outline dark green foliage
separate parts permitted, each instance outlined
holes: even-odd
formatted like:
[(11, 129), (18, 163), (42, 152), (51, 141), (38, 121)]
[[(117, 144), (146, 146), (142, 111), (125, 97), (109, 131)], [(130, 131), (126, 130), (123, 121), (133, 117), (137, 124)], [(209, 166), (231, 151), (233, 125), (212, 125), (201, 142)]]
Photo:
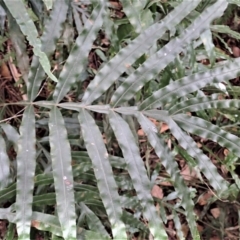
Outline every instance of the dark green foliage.
[[(228, 34), (239, 40), (239, 34), (224, 25), (214, 25), (214, 20), (221, 17), (230, 3), (237, 4), (237, 1), (227, 0), (208, 1), (204, 4), (199, 0), (168, 1), (164, 3), (160, 1), (149, 1), (121, 0), (125, 15), (115, 20), (114, 16), (121, 13), (116, 2), (101, 0), (78, 1), (64, 0), (30, 2), (18, 1), (0, 0), (1, 5), (7, 14), (5, 34), (9, 36), (16, 53), (16, 65), (22, 74), (22, 90), (26, 95), (21, 102), (1, 102), (0, 107), (5, 108), (11, 105), (22, 107), (23, 115), (20, 125), (2, 118), (0, 124), (0, 219), (9, 220), (7, 239), (14, 239), (12, 232), (16, 223), (18, 239), (32, 239), (42, 232), (46, 239), (130, 239), (137, 233), (140, 239), (169, 239), (164, 225), (167, 221), (167, 216), (171, 211), (176, 231), (180, 239), (185, 238), (181, 226), (183, 219), (187, 222), (193, 240), (201, 239), (197, 227), (197, 218), (194, 212), (194, 195), (184, 180), (176, 160), (176, 149), (192, 161), (192, 165), (198, 174), (198, 180), (212, 190), (217, 198), (236, 197), (236, 186), (240, 187), (240, 183), (234, 171), (234, 164), (240, 156), (240, 138), (212, 121), (212, 111), (238, 111), (240, 104), (238, 99), (218, 99), (223, 96), (228, 96), (234, 90), (228, 82), (240, 75), (240, 58), (233, 59), (217, 50), (213, 43), (214, 34)], [(228, 149), (231, 157), (224, 159), (229, 171), (236, 183), (229, 188), (230, 184), (219, 172), (216, 166), (196, 142), (196, 136), (209, 139)], [(151, 191), (158, 183), (159, 169), (164, 169), (167, 174), (166, 180), (171, 183), (171, 188), (166, 191), (165, 198), (159, 200)], [(148, 163), (148, 148), (160, 159), (153, 170)], [(160, 133), (153, 119), (169, 125), (170, 133)], [(137, 133), (140, 128), (146, 135), (144, 148)], [(172, 142), (177, 146), (173, 152), (165, 142)], [(209, 65), (202, 64), (203, 59), (209, 60)], [(176, 200), (174, 205), (169, 204), (168, 200)], [(215, 91), (207, 91), (211, 86)]]

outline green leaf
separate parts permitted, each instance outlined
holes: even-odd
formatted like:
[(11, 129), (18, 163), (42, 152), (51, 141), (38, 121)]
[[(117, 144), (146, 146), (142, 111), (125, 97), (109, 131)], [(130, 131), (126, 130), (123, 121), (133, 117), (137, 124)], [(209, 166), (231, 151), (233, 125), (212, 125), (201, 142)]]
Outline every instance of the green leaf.
[[(161, 139), (157, 132), (156, 126), (147, 118), (141, 113), (137, 113), (137, 118), (142, 127), (143, 130), (147, 136), (150, 143), (155, 150), (156, 153), (161, 160), (161, 162), (170, 176), (173, 184), (175, 188), (178, 193), (178, 197), (182, 200), (181, 205), (184, 207), (187, 218), (188, 223), (193, 237), (194, 236), (198, 235), (198, 232), (195, 220), (194, 211), (194, 204), (190, 196), (190, 193), (181, 175), (177, 164), (165, 143), (163, 139)], [(193, 238), (196, 239), (198, 238)]]
[(145, 0), (127, 0), (129, 1), (124, 0), (120, 0), (120, 1), (122, 4), (124, 13), (125, 13), (133, 27), (136, 32), (136, 33), (140, 33), (144, 27), (144, 22), (142, 22), (141, 17), (141, 12), (145, 11), (143, 10), (145, 6), (147, 1)]
[(15, 1), (13, 5), (13, 2), (7, 0), (3, 0), (5, 3), (10, 12), (15, 19), (24, 35), (26, 35), (27, 38), (29, 42), (33, 47), (33, 51), (35, 55), (39, 57), (39, 60), (43, 68), (48, 75), (52, 80), (57, 82), (58, 81), (55, 76), (51, 73), (51, 68), (50, 63), (45, 53), (41, 51), (41, 42), (38, 36), (38, 33), (36, 28), (33, 22), (29, 16), (26, 9), (24, 4), (23, 1)]
[(104, 66), (98, 73), (93, 80), (92, 80), (84, 94), (82, 101), (88, 105), (101, 96), (103, 92), (107, 90), (121, 74), (127, 70), (129, 66), (135, 62), (143, 53), (147, 52), (152, 45), (160, 38), (161, 38), (166, 30), (170, 29), (176, 25), (196, 7), (201, 0), (193, 1), (189, 5), (189, 1), (185, 1), (178, 6), (159, 23), (155, 23), (143, 32), (126, 47), (120, 50), (118, 54), (107, 63)]
[(196, 159), (199, 168), (203, 173), (213, 187), (217, 192), (220, 196), (228, 187), (228, 183), (224, 180), (222, 176), (219, 175), (216, 168), (210, 159), (200, 150), (195, 142), (191, 137), (181, 130), (181, 129), (173, 119), (169, 116), (164, 116), (160, 113), (163, 111), (155, 110), (150, 110), (143, 113), (147, 115), (147, 116), (152, 117), (157, 120), (163, 121), (167, 123), (172, 133), (182, 147), (187, 151), (189, 155)]
[[(172, 213), (173, 215), (174, 225), (177, 231), (177, 235), (179, 239), (184, 239), (183, 232), (182, 224), (181, 224), (178, 214), (177, 215), (176, 211), (173, 210)], [(197, 239), (194, 234), (193, 237), (194, 235), (193, 239), (196, 240), (194, 239), (198, 240)], [(199, 238), (197, 238), (200, 240), (200, 235), (199, 237), (198, 235)]]
[(88, 227), (89, 225), (90, 230), (95, 231), (105, 237), (108, 237), (109, 239), (109, 235), (99, 219), (95, 214), (95, 213), (88, 208), (84, 203), (80, 203), (81, 210), (81, 214), (85, 215), (87, 221)]
[(100, 234), (97, 232), (87, 230), (86, 232), (85, 230), (85, 238), (83, 239), (96, 240), (96, 239), (103, 240), (108, 240), (111, 238), (107, 237), (106, 237), (101, 234)]
[(179, 113), (186, 112), (196, 112), (201, 110), (214, 108), (217, 109), (222, 109), (226, 108), (227, 109), (236, 108), (240, 108), (240, 100), (236, 99), (225, 99), (221, 100), (217, 98), (219, 97), (215, 95), (213, 95), (209, 97), (197, 97), (189, 99), (185, 101), (183, 101), (175, 105), (168, 110), (171, 115), (175, 115)]
[[(124, 211), (123, 214), (123, 218), (125, 223), (129, 228), (130, 232), (133, 228), (139, 229), (143, 231), (149, 235), (149, 231), (147, 227), (142, 221), (137, 218), (137, 216), (135, 216), (132, 214), (126, 211)], [(122, 205), (125, 206), (127, 209), (126, 205)]]
[(92, 162), (95, 176), (97, 180), (97, 183), (101, 198), (106, 209), (111, 224), (114, 237), (121, 239), (126, 239), (125, 229), (124, 225), (121, 220), (122, 215), (122, 211), (120, 203), (119, 196), (117, 190), (117, 186), (113, 177), (113, 174), (111, 166), (109, 162), (109, 158), (101, 133), (98, 128), (94, 120), (91, 116), (85, 109), (81, 109), (78, 116), (83, 136), (86, 146), (87, 150)]
[(6, 188), (0, 191), (0, 203), (3, 203), (4, 201), (8, 201), (13, 198), (15, 198), (16, 194), (16, 183), (12, 184)]
[(55, 102), (59, 103), (62, 99), (70, 89), (71, 85), (77, 81), (80, 75), (86, 66), (87, 64), (89, 52), (91, 50), (93, 42), (96, 38), (99, 31), (102, 26), (105, 14), (106, 14), (106, 1), (99, 1), (99, 3), (93, 11), (89, 19), (85, 22), (84, 28), (79, 36), (76, 40), (75, 44), (72, 49), (69, 56), (59, 77), (59, 81), (57, 85), (53, 94), (53, 98)]
[[(57, 217), (47, 214), (39, 212), (32, 212), (31, 221), (31, 225), (37, 229), (44, 231), (48, 231), (58, 236), (62, 236), (61, 227)], [(11, 212), (12, 206), (11, 206), (8, 208), (0, 209), (0, 219), (6, 219), (10, 222), (12, 223), (16, 223), (15, 214)]]
[(61, 113), (57, 107), (53, 107), (50, 112), (49, 127), (50, 134), (49, 138), (50, 142), (52, 163), (54, 182), (55, 189), (57, 202), (57, 211), (63, 234), (63, 237), (67, 239), (76, 239), (76, 225), (75, 204), (73, 188), (73, 177), (71, 165), (71, 151), (69, 142), (67, 136), (67, 132), (65, 126), (64, 120)]
[[(162, 48), (156, 53), (149, 58), (133, 73), (121, 84), (114, 94), (111, 100), (111, 104), (115, 107), (120, 105), (124, 102), (134, 97), (135, 93), (141, 89), (144, 85), (146, 83), (152, 79), (163, 69), (171, 62), (175, 59), (175, 57), (181, 53), (186, 45), (191, 43), (191, 41), (199, 37), (200, 34), (208, 28), (212, 20), (219, 16), (221, 16), (227, 5), (226, 1), (217, 2), (210, 7), (201, 14), (189, 27), (184, 30), (180, 36), (172, 40)], [(143, 110), (142, 106), (145, 102), (139, 107)]]
[(228, 0), (229, 3), (238, 5), (239, 7), (240, 5), (240, 1), (238, 0)]
[(163, 226), (163, 224), (159, 216), (157, 215), (156, 210), (153, 204), (153, 200), (151, 194), (150, 194), (152, 186), (147, 174), (142, 158), (140, 156), (139, 150), (137, 146), (133, 135), (128, 124), (116, 113), (110, 110), (109, 114), (109, 118), (111, 127), (112, 127), (121, 149), (123, 153), (124, 158), (127, 164), (127, 169), (131, 178), (138, 197), (141, 204), (143, 208), (143, 214), (149, 222), (149, 227), (151, 232), (157, 240), (167, 239), (167, 236)]
[[(84, 163), (85, 167), (89, 168), (88, 162), (91, 163), (91, 161), (87, 152), (85, 151), (72, 151), (72, 158), (78, 162), (78, 164)], [(126, 167), (126, 163), (124, 159), (120, 157), (109, 155), (110, 165), (111, 163), (112, 167), (125, 169)], [(83, 171), (84, 168), (80, 169)]]
[(10, 39), (11, 37), (11, 42), (16, 52), (16, 55), (17, 65), (26, 84), (28, 82), (29, 62), (29, 58), (27, 52), (25, 41), (25, 38), (16, 22), (12, 16), (10, 15), (12, 14), (8, 14), (9, 31)]
[(11, 206), (7, 208), (0, 208), (0, 219), (6, 219), (10, 222), (15, 222), (15, 214), (11, 212), (12, 207)]
[(202, 137), (203, 138), (210, 139), (214, 141), (222, 146), (227, 148), (231, 151), (236, 155), (240, 157), (240, 140), (238, 137), (223, 130), (220, 127), (216, 126), (209, 122), (199, 118), (195, 117), (191, 117), (184, 114), (178, 114), (173, 116), (173, 119), (178, 123), (180, 127), (184, 129), (184, 130)]
[(32, 226), (42, 231), (48, 231), (58, 236), (63, 236), (63, 235), (59, 221), (57, 217), (52, 215), (39, 212), (33, 212), (32, 217)]
[(35, 121), (34, 108), (30, 104), (25, 110), (23, 115), (22, 122), (20, 128), (20, 137), (18, 143), (18, 149), (16, 163), (17, 161), (17, 170), (16, 207), (16, 222), (18, 235), (18, 239), (24, 239), (22, 240), (30, 239), (30, 231), (32, 211), (32, 206), (34, 182), (34, 177), (36, 162), (36, 149), (35, 142), (36, 144), (35, 127)]
[(6, 150), (6, 145), (4, 140), (2, 136), (0, 134), (0, 190), (1, 190), (7, 186), (9, 181), (10, 171), (10, 163)]
[[(41, 38), (42, 44), (42, 51), (46, 53), (47, 56), (50, 56), (54, 51), (56, 47), (56, 43), (62, 32), (63, 27), (63, 23), (65, 22), (69, 4), (69, 0), (57, 0), (59, 1), (54, 1), (54, 4), (52, 12), (51, 10), (50, 18), (46, 21), (44, 30), (43, 34)], [(45, 73), (41, 65), (37, 56), (34, 56), (33, 59), (31, 66), (30, 72), (28, 77), (27, 90), (27, 94), (29, 101), (33, 101), (37, 94), (42, 81), (45, 77)]]
[(54, 205), (56, 202), (56, 197), (55, 193), (44, 193), (46, 194), (37, 195), (33, 197), (33, 205), (36, 206), (41, 206)]
[(4, 132), (9, 142), (10, 141), (14, 146), (14, 150), (17, 151), (17, 144), (19, 139), (19, 135), (15, 128), (9, 124), (2, 123), (1, 125), (0, 123), (0, 125)]
[[(232, 30), (231, 29), (229, 26), (225, 25), (211, 25), (210, 29), (214, 32), (226, 34), (230, 35), (230, 36), (239, 40), (240, 40), (240, 33), (237, 32)], [(240, 2), (239, 3), (240, 5)]]
[(14, 224), (10, 222), (9, 221), (8, 228), (7, 232), (5, 236), (6, 236), (6, 240), (13, 240), (14, 239), (15, 231), (15, 224)]
[(45, 173), (36, 175), (35, 178), (35, 183), (36, 187), (38, 185), (45, 185), (52, 184), (54, 182), (53, 177), (53, 176), (52, 172), (48, 172), (50, 173)]
[(184, 96), (189, 93), (193, 92), (205, 86), (210, 83), (215, 82), (222, 82), (226, 80), (232, 79), (240, 75), (240, 58), (236, 58), (236, 59), (227, 61), (224, 65), (217, 67), (213, 69), (187, 76), (177, 81), (171, 83), (165, 87), (153, 93), (152, 96), (143, 101), (139, 108), (141, 110), (145, 110), (151, 108), (156, 108), (161, 106), (177, 98)]

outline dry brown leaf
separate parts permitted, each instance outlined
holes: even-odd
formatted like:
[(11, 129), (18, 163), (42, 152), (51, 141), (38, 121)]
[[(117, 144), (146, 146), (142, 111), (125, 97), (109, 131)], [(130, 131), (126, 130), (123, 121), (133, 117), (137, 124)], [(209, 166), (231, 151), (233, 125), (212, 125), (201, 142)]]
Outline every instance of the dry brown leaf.
[(142, 136), (141, 137), (145, 135), (144, 131), (141, 129), (139, 129), (138, 132), (138, 136)]
[(161, 189), (158, 185), (154, 185), (151, 192), (152, 196), (157, 198), (162, 199), (164, 197), (162, 187)]
[(234, 46), (233, 45), (232, 50), (234, 57), (240, 57), (240, 48), (236, 47), (238, 46)]
[(189, 232), (189, 228), (187, 224), (182, 224), (181, 227), (184, 237), (186, 238)]
[(222, 167), (220, 167), (222, 172), (224, 175), (226, 177), (229, 171), (228, 170), (227, 166), (223, 165), (220, 166)]
[(2, 78), (8, 79), (12, 79), (12, 76), (10, 71), (6, 63), (4, 62), (2, 62), (0, 66), (0, 74)]
[(204, 229), (203, 226), (202, 226), (198, 224), (197, 223), (197, 228), (200, 233), (203, 232)]
[(110, 1), (111, 8), (112, 7), (115, 9), (120, 10), (122, 7), (120, 3), (118, 2), (116, 2)]
[(0, 239), (4, 239), (1, 237), (4, 237), (6, 233), (7, 229), (7, 222), (4, 220), (0, 220)]
[(217, 236), (213, 236), (215, 237), (211, 237), (210, 240), (222, 240)]
[(228, 149), (224, 149), (223, 154), (224, 152), (225, 157), (226, 156), (229, 154), (229, 150)]
[(207, 204), (209, 199), (213, 196), (212, 190), (211, 192), (210, 190), (201, 195), (198, 199), (198, 204), (202, 206)]
[(183, 169), (186, 165), (186, 163), (184, 159), (180, 159), (179, 162), (180, 168)]
[(220, 214), (220, 209), (218, 208), (214, 208), (210, 210), (210, 211), (214, 218), (218, 218)]
[(34, 228), (38, 228), (40, 224), (40, 222), (36, 220), (32, 220), (31, 222), (31, 226), (36, 227)]
[(10, 61), (8, 61), (8, 65), (10, 69), (11, 74), (13, 77), (15, 81), (16, 82), (20, 79), (21, 75), (18, 71), (14, 63)]
[(162, 123), (161, 126), (160, 133), (163, 133), (169, 129), (169, 127), (166, 123)]
[(201, 215), (202, 211), (196, 208), (194, 208), (194, 211), (195, 215), (199, 217)]
[(202, 144), (199, 142), (197, 142), (197, 144), (198, 148), (202, 148)]
[(195, 169), (189, 169), (191, 168), (187, 165), (185, 165), (181, 171), (182, 172), (180, 172), (183, 178), (187, 181), (192, 181), (192, 180), (197, 178), (197, 173)]

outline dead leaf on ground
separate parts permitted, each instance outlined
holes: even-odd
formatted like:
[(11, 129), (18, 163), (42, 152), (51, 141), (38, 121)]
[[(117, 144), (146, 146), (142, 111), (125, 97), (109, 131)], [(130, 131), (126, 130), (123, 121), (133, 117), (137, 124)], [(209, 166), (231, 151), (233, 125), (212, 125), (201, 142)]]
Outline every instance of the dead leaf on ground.
[(221, 239), (217, 236), (213, 236), (215, 237), (211, 237), (210, 240), (219, 240)]
[(115, 2), (111, 1), (110, 2), (111, 7), (117, 10), (120, 10), (122, 7), (120, 3), (119, 2)]
[(189, 232), (189, 228), (187, 224), (182, 224), (181, 227), (184, 237), (186, 238)]
[(138, 132), (138, 136), (143, 137), (145, 134), (143, 130), (141, 129), (139, 129)]
[(174, 228), (174, 223), (171, 219), (170, 222), (169, 220), (167, 226), (168, 226), (167, 230), (168, 228), (168, 233), (171, 238), (175, 238), (176, 234), (175, 227)]
[(31, 222), (31, 226), (36, 227), (34, 228), (38, 228), (40, 224), (40, 222), (36, 220), (32, 220)]
[(210, 191), (208, 191), (201, 195), (198, 199), (198, 204), (202, 206), (206, 205), (207, 204), (209, 200), (213, 195), (212, 191), (208, 190)]
[(162, 123), (161, 126), (160, 133), (162, 133), (166, 132), (169, 128), (169, 127), (166, 123)]
[(220, 214), (220, 209), (218, 208), (214, 208), (210, 210), (210, 211), (214, 218), (218, 218)]
[(154, 185), (151, 192), (152, 196), (158, 198), (158, 199), (162, 199), (164, 197), (162, 187), (161, 189), (158, 185)]
[(204, 229), (203, 226), (202, 226), (198, 224), (197, 223), (197, 228), (200, 233), (203, 232)]
[(236, 47), (238, 46), (234, 46), (233, 45), (232, 50), (234, 57), (239, 57), (240, 55), (240, 48)]
[(0, 238), (5, 236), (7, 229), (7, 222), (4, 220), (5, 221), (1, 220), (0, 221)]
[(7, 79), (11, 80), (12, 78), (11, 72), (10, 71), (6, 63), (5, 62), (1, 62), (0, 65), (0, 73), (1, 77)]
[(192, 180), (197, 178), (197, 171), (194, 169), (189, 169), (191, 168), (187, 165), (185, 165), (181, 171), (180, 173), (185, 180), (188, 181), (192, 181)]

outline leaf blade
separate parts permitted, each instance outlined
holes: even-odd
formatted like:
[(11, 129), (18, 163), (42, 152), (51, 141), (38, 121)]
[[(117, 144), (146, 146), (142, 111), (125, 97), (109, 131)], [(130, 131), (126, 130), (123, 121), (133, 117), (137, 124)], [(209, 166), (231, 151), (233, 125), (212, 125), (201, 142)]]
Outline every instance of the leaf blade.
[(172, 117), (165, 115), (164, 117), (160, 112), (162, 111), (156, 110), (147, 110), (149, 111), (144, 111), (144, 114), (155, 119), (166, 122), (168, 125), (172, 133), (182, 147), (186, 150), (187, 150), (189, 155), (196, 159), (199, 168), (203, 173), (209, 181), (213, 187), (220, 195), (225, 191), (226, 191), (228, 187), (228, 183), (224, 180), (222, 176), (219, 175), (216, 168), (209, 158), (198, 148), (196, 143), (195, 142), (191, 137), (181, 130), (181, 129), (178, 125), (173, 119)]
[(133, 40), (128, 46), (124, 48), (102, 68), (89, 85), (83, 97), (82, 101), (88, 105), (101, 96), (102, 93), (107, 90), (120, 75), (125, 71), (128, 66), (132, 64), (145, 52), (151, 47), (153, 43), (159, 39), (164, 33), (168, 29), (165, 27), (171, 28), (180, 22), (191, 10), (197, 6), (200, 1), (199, 0), (191, 3), (190, 6), (189, 1), (185, 1), (172, 11), (162, 22), (154, 24), (143, 32), (140, 36)]
[(77, 79), (83, 70), (86, 65), (88, 58), (89, 51), (90, 51), (94, 40), (95, 40), (98, 33), (103, 23), (104, 17), (106, 13), (106, 3), (103, 1), (99, 1), (99, 3), (94, 9), (90, 18), (86, 22), (82, 31), (82, 32), (76, 40), (75, 44), (69, 56), (59, 77), (59, 81), (56, 86), (55, 90), (53, 94), (53, 98), (55, 102), (59, 103), (68, 91), (69, 91), (72, 84), (77, 81)]
[[(133, 73), (121, 84), (112, 97), (111, 102), (114, 107), (115, 107), (131, 99), (135, 94), (138, 91), (149, 81), (154, 78), (156, 74), (157, 74), (176, 58), (176, 56), (183, 52), (186, 45), (191, 43), (191, 41), (199, 37), (202, 32), (209, 28), (211, 21), (215, 18), (222, 15), (223, 12), (227, 6), (227, 2), (225, 1), (223, 2), (217, 2), (210, 7), (206, 10), (187, 28), (183, 32), (180, 36), (172, 40), (162, 48), (156, 53), (149, 58)], [(143, 103), (140, 105), (140, 109), (144, 109), (142, 107)]]
[(227, 148), (232, 151), (235, 155), (240, 156), (240, 144), (238, 144), (240, 140), (238, 137), (223, 130), (219, 127), (210, 123), (210, 122), (204, 120), (196, 117), (191, 117), (184, 114), (178, 114), (173, 116), (173, 119), (185, 130), (191, 133), (196, 134), (204, 138), (210, 139), (216, 142), (222, 146)]
[[(157, 239), (168, 239), (165, 231), (161, 220), (157, 214), (153, 204), (153, 200), (150, 193), (151, 189), (151, 184), (149, 179), (141, 157), (140, 156), (139, 150), (135, 142), (134, 137), (128, 125), (116, 112), (110, 111), (109, 114), (109, 118), (110, 124), (114, 132), (124, 156), (127, 163), (127, 169), (130, 175), (135, 189), (138, 197), (143, 208), (143, 215), (148, 219), (151, 232), (155, 237)], [(160, 225), (161, 229), (158, 229)]]
[(76, 227), (75, 204), (73, 188), (73, 177), (71, 163), (71, 152), (64, 121), (60, 111), (57, 107), (53, 107), (50, 112), (49, 127), (50, 135), (49, 137), (50, 141), (52, 164), (54, 181), (54, 185), (56, 194), (57, 204), (57, 211), (64, 238), (68, 239), (75, 239), (77, 234)]
[(56, 77), (52, 74), (50, 68), (51, 68), (50, 63), (45, 53), (41, 51), (41, 42), (38, 37), (38, 33), (36, 28), (33, 22), (29, 16), (26, 10), (24, 3), (21, 1), (16, 1), (13, 5), (11, 1), (3, 0), (6, 5), (14, 18), (15, 18), (20, 28), (23, 33), (27, 38), (29, 42), (33, 47), (34, 54), (39, 57), (39, 60), (43, 68), (48, 75), (52, 80), (57, 82), (57, 81)]
[(175, 105), (169, 109), (169, 113), (172, 115), (177, 115), (178, 113), (187, 112), (195, 112), (201, 110), (215, 108), (215, 109), (224, 108), (239, 108), (240, 106), (240, 100), (236, 99), (225, 99), (221, 100), (215, 95), (213, 95), (209, 97), (197, 97), (189, 99), (185, 101), (183, 101)]
[[(69, 4), (69, 0), (63, 0), (59, 1), (54, 1), (54, 4), (53, 9), (51, 12), (50, 18), (47, 20), (43, 34), (41, 38), (42, 44), (42, 51), (46, 53), (47, 56), (49, 56), (54, 52), (55, 48), (55, 44), (57, 40), (60, 36), (63, 28), (62, 26), (66, 18)], [(42, 81), (45, 77), (45, 73), (41, 65), (37, 56), (34, 56), (31, 64), (31, 68), (28, 76), (27, 91), (28, 100), (33, 101), (37, 94)]]
[(6, 145), (4, 140), (2, 136), (0, 134), (0, 190), (1, 190), (7, 186), (8, 184), (10, 173), (10, 163), (6, 150)]
[(117, 186), (113, 177), (113, 173), (108, 159), (108, 154), (105, 146), (103, 142), (102, 136), (92, 117), (85, 109), (81, 109), (78, 116), (87, 150), (92, 162), (95, 176), (96, 177), (100, 195), (109, 217), (109, 219), (112, 225), (113, 233), (115, 237), (126, 238), (124, 231), (124, 225), (121, 220), (122, 212), (118, 194), (117, 191)]
[(152, 108), (156, 108), (172, 100), (185, 95), (189, 93), (193, 92), (205, 86), (210, 83), (215, 82), (222, 82), (234, 78), (240, 74), (239, 65), (240, 67), (240, 58), (237, 58), (230, 61), (226, 61), (226, 64), (207, 71), (194, 74), (183, 78), (177, 81), (171, 83), (165, 87), (153, 93), (153, 95), (142, 102), (142, 103), (139, 107), (140, 110), (144, 110)]
[(19, 239), (30, 239), (30, 231), (32, 211), (33, 192), (34, 184), (34, 176), (36, 164), (36, 150), (35, 145), (36, 141), (35, 130), (35, 118), (33, 106), (28, 106), (25, 110), (23, 116), (22, 122), (20, 128), (20, 137), (18, 142), (17, 163), (17, 176), (16, 199), (16, 222), (18, 234)]
[(156, 153), (161, 160), (161, 162), (170, 176), (173, 184), (175, 188), (178, 193), (178, 195), (182, 201), (181, 203), (185, 210), (185, 211), (192, 235), (196, 239), (200, 239), (195, 220), (194, 211), (194, 204), (190, 196), (190, 192), (185, 183), (181, 175), (177, 164), (172, 155), (165, 144), (164, 145), (164, 140), (160, 138), (157, 134), (157, 130), (154, 124), (147, 118), (141, 113), (137, 113), (137, 118), (143, 130), (147, 136), (150, 143), (155, 150)]

